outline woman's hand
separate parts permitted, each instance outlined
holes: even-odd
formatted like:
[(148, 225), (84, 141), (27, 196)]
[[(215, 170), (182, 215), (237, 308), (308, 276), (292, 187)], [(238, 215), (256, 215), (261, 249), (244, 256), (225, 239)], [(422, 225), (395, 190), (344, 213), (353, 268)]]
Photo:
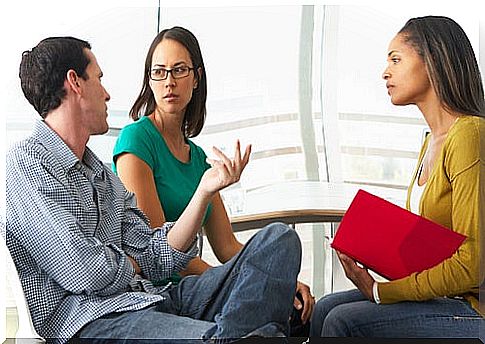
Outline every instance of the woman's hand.
[(337, 251), (337, 254), (340, 261), (345, 272), (345, 274), (356, 286), (369, 300), (374, 302), (373, 291), (372, 291), (374, 280), (367, 270), (367, 269), (359, 267), (353, 259), (342, 253)]
[[(308, 321), (312, 314), (315, 302), (315, 299), (311, 293), (309, 286), (297, 280), (297, 284), (296, 293), (300, 294), (303, 300), (303, 310), (301, 316), (301, 320), (304, 325)], [(294, 307), (299, 310), (301, 309), (302, 305), (301, 301), (296, 297), (295, 298), (294, 303)]]
[(241, 158), (240, 143), (238, 139), (236, 143), (235, 155), (233, 159), (229, 159), (224, 153), (217, 148), (213, 147), (214, 152), (220, 160), (210, 159), (208, 157), (207, 162), (212, 166), (204, 174), (199, 185), (200, 190), (211, 196), (222, 189), (239, 181), (241, 175), (249, 160), (251, 149), (251, 145), (248, 145), (245, 150), (244, 154)]

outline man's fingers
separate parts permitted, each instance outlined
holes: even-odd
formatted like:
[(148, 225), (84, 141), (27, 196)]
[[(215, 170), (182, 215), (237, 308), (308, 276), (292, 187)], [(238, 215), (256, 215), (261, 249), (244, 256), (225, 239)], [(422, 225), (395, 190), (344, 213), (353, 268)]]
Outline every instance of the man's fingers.
[(219, 177), (227, 183), (227, 179), (230, 179), (231, 175), (231, 174), (227, 167), (221, 160), (217, 160), (208, 158), (206, 158), (206, 162), (208, 163), (219, 172), (216, 173), (219, 173)]
[(242, 166), (241, 154), (240, 147), (240, 143), (239, 138), (236, 142), (235, 148), (235, 152), (234, 157), (233, 164), (235, 171), (235, 173), (240, 174), (240, 173), (242, 169), (241, 164)]
[(242, 159), (243, 166), (246, 166), (249, 161), (250, 156), (252, 148), (252, 146), (251, 144), (246, 147), (245, 152)]
[(213, 146), (212, 148), (214, 153), (219, 157), (226, 167), (230, 168), (232, 170), (233, 168), (231, 160), (220, 150), (217, 147)]
[(303, 324), (305, 324), (309, 319), (312, 313), (314, 307), (315, 301), (314, 297), (309, 292), (304, 295), (302, 293), (302, 295), (304, 302), (304, 306), (301, 318)]
[(302, 308), (302, 304), (300, 300), (296, 297), (294, 299), (294, 307), (299, 310)]

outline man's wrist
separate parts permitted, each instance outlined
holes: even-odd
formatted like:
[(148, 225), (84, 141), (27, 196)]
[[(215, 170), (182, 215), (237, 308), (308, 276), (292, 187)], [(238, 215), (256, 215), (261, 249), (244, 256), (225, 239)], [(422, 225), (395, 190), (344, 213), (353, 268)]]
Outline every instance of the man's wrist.
[(200, 201), (210, 203), (215, 193), (212, 193), (208, 191), (197, 188), (195, 192), (194, 196), (197, 197)]

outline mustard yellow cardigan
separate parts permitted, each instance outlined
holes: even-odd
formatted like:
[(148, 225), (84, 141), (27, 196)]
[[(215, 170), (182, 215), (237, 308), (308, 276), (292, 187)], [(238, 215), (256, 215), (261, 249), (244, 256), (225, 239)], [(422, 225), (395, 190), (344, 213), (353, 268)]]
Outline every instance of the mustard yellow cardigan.
[[(419, 207), (422, 216), (467, 236), (467, 238), (454, 255), (441, 263), (429, 269), (398, 280), (378, 284), (378, 292), (382, 303), (386, 304), (404, 301), (422, 301), (444, 296), (462, 296), (484, 317), (484, 308), (480, 312), (478, 299), (479, 285), (484, 280), (483, 265), (480, 270), (480, 252), (484, 242), (480, 243), (480, 226), (485, 226), (483, 219), (485, 207), (480, 208), (480, 198), (485, 201), (485, 163), (484, 144), (480, 142), (485, 134), (485, 119), (474, 116), (461, 116), (450, 129), (440, 153), (436, 160), (423, 192)], [(429, 140), (425, 139), (419, 156), (417, 166), (421, 164)], [(407, 207), (410, 210), (410, 194), (416, 178), (418, 167), (416, 170), (408, 190)]]

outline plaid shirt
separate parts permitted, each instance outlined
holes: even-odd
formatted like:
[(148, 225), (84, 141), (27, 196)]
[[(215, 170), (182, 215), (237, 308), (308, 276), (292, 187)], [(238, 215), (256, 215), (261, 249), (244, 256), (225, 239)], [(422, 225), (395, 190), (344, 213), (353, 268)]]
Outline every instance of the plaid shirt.
[[(166, 234), (174, 223), (166, 223), (163, 227), (153, 231), (144, 215), (136, 206), (134, 195), (126, 190), (119, 179), (87, 147), (82, 162), (78, 159), (58, 135), (43, 122), (38, 120), (30, 137), (12, 147), (7, 154), (6, 177), (6, 242), (18, 271), (36, 330), (44, 338), (57, 338), (68, 340), (86, 324), (108, 313), (141, 309), (164, 299), (160, 293), (164, 290), (155, 288), (148, 280), (161, 280), (184, 268), (198, 251), (195, 241), (186, 254), (168, 246)], [(127, 255), (135, 259), (147, 280), (136, 275)]]

